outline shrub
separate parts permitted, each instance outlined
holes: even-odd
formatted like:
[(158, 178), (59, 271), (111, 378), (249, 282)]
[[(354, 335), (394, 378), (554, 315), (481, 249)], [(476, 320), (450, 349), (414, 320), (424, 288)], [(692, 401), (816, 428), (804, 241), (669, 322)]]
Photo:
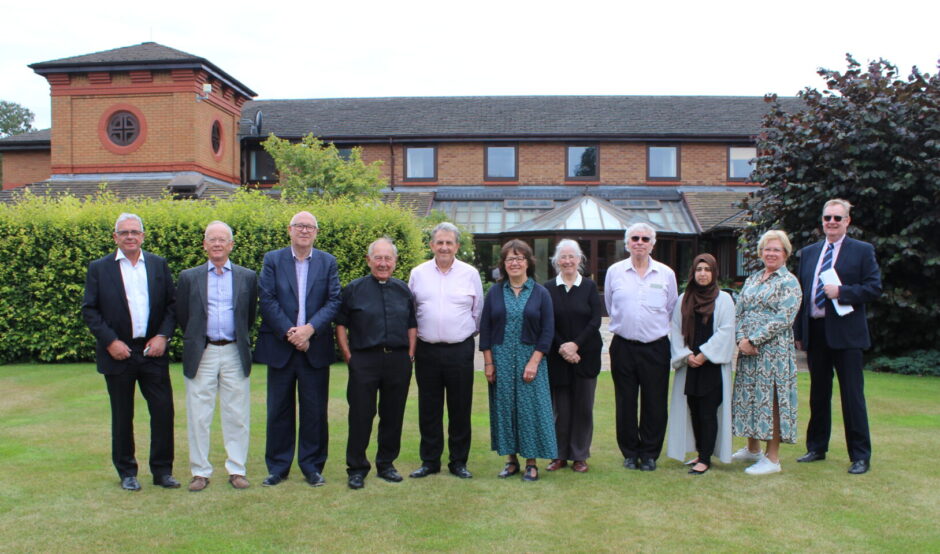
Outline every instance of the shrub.
[(940, 350), (915, 350), (901, 356), (879, 356), (868, 362), (867, 369), (878, 372), (895, 373), (905, 375), (936, 376), (940, 377)]

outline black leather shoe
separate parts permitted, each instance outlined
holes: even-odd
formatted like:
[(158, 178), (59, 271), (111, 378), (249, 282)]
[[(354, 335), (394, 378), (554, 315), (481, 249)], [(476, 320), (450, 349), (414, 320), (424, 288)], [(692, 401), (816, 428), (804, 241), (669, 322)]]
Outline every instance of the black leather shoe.
[(469, 471), (465, 465), (457, 465), (449, 467), (450, 473), (462, 479), (468, 479), (472, 478), (472, 474)]
[(171, 488), (173, 489), (182, 487), (181, 486), (180, 482), (175, 479), (172, 475), (168, 474), (154, 477), (153, 484), (165, 488)]
[(497, 477), (504, 479), (509, 477), (518, 474), (520, 470), (519, 463), (517, 459), (516, 461), (508, 461), (505, 465), (502, 471), (498, 473)]
[(866, 460), (858, 460), (853, 462), (848, 472), (850, 474), (855, 474), (855, 475), (867, 473), (870, 469), (870, 462)]
[(624, 459), (623, 466), (627, 469), (635, 470), (639, 468), (637, 461), (637, 458), (633, 457), (629, 457)]
[(282, 477), (274, 474), (270, 474), (262, 481), (262, 486), (267, 487), (272, 487), (277, 485), (286, 480), (286, 477)]
[(807, 451), (803, 456), (799, 457), (796, 461), (800, 463), (805, 463), (817, 461), (821, 460), (825, 460), (826, 456), (825, 452)]
[(523, 473), (522, 479), (523, 481), (532, 482), (539, 480), (539, 474), (538, 469), (536, 465), (526, 465), (524, 475)]
[(125, 490), (132, 491), (138, 491), (142, 488), (139, 482), (135, 476), (128, 476), (122, 478), (121, 484), (121, 488)]
[(642, 471), (656, 471), (656, 460), (652, 458), (648, 458), (643, 460), (641, 464), (639, 469)]
[(354, 474), (348, 477), (348, 488), (355, 490), (362, 489), (364, 486), (364, 475)]
[(410, 473), (409, 478), (423, 478), (433, 474), (439, 473), (441, 469), (433, 469), (426, 465), (422, 465), (417, 469)]
[(403, 480), (402, 476), (397, 471), (394, 467), (389, 467), (377, 473), (377, 476), (387, 482), (397, 483)]
[(318, 487), (322, 486), (326, 484), (324, 477), (318, 472), (312, 472), (305, 477), (305, 481), (312, 487)]

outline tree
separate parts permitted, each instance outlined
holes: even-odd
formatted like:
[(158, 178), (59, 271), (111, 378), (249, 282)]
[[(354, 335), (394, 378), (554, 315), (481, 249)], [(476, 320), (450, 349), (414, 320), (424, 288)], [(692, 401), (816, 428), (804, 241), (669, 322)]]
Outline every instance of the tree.
[(869, 63), (866, 73), (849, 54), (845, 73), (820, 68), (828, 90), (821, 92), (808, 87), (798, 95), (806, 105), (800, 112), (786, 113), (774, 94), (765, 98), (772, 106), (765, 118), (757, 142), (758, 151), (754, 179), (765, 185), (742, 204), (749, 214), (749, 226), (742, 235), (749, 252), (756, 252), (756, 239), (766, 229), (777, 228), (788, 231), (795, 250), (820, 238), (820, 212), (825, 201), (838, 196), (853, 203), (851, 235), (874, 244), (882, 273), (884, 293), (869, 314), (875, 349), (886, 352), (936, 347), (940, 340), (940, 240), (940, 79), (913, 68), (906, 80), (899, 78), (897, 68), (884, 59)]
[(367, 165), (361, 160), (361, 148), (353, 148), (348, 160), (342, 158), (337, 148), (332, 143), (326, 144), (311, 134), (306, 135), (298, 144), (272, 135), (261, 144), (273, 158), (279, 174), (279, 179), (283, 200), (291, 202), (302, 202), (317, 198), (331, 200), (347, 198), (359, 201), (377, 200), (385, 183), (380, 172), (381, 160)]
[(12, 135), (25, 133), (34, 130), (32, 125), (35, 115), (28, 109), (16, 103), (7, 101), (0, 100), (0, 138)]

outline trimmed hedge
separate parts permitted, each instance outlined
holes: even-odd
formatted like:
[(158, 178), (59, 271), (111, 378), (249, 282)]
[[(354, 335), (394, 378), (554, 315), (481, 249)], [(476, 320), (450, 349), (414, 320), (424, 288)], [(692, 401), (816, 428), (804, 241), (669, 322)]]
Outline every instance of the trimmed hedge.
[[(409, 269), (426, 258), (419, 222), (409, 213), (389, 205), (363, 205), (345, 202), (303, 206), (276, 201), (254, 191), (241, 191), (231, 199), (212, 201), (158, 199), (118, 200), (107, 192), (85, 200), (69, 196), (37, 196), (26, 193), (16, 204), (0, 205), (0, 363), (19, 361), (89, 361), (94, 359), (94, 340), (80, 316), (87, 263), (116, 249), (112, 236), (114, 221), (121, 212), (137, 213), (143, 220), (145, 228), (144, 249), (165, 257), (175, 277), (181, 270), (207, 262), (201, 239), (206, 225), (213, 220), (223, 220), (233, 228), (235, 243), (231, 258), (234, 262), (260, 272), (264, 252), (289, 245), (287, 229), (291, 216), (304, 209), (316, 214), (320, 229), (316, 247), (336, 256), (342, 285), (369, 272), (365, 259), (368, 244), (382, 236), (390, 236), (399, 249), (399, 262), (394, 276), (407, 280)], [(180, 340), (173, 340), (171, 354), (177, 359), (181, 349)]]

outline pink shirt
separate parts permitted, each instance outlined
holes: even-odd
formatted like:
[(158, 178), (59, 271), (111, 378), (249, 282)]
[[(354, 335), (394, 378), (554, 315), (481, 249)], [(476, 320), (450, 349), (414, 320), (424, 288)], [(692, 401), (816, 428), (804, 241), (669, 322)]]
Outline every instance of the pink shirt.
[(648, 270), (642, 278), (636, 271), (629, 258), (611, 265), (607, 272), (604, 287), (605, 304), (610, 316), (609, 331), (625, 339), (647, 343), (654, 341), (669, 334), (672, 311), (677, 301), (677, 285), (675, 275), (671, 268), (650, 258)]
[(431, 343), (459, 343), (478, 333), (483, 304), (483, 291), (479, 274), (475, 268), (467, 263), (456, 260), (446, 274), (440, 270), (433, 259), (416, 266), (410, 273), (409, 286), (415, 298), (418, 336), (423, 341)]
[[(824, 241), (818, 258), (814, 275), (813, 286), (810, 297), (811, 301), (811, 317), (816, 319), (825, 317), (825, 310), (817, 307), (813, 299), (815, 299), (819, 282), (819, 277), (820, 271), (827, 247), (828, 249), (829, 241)], [(843, 236), (833, 244), (832, 263), (831, 267), (834, 268), (844, 240), (846, 235)]]

